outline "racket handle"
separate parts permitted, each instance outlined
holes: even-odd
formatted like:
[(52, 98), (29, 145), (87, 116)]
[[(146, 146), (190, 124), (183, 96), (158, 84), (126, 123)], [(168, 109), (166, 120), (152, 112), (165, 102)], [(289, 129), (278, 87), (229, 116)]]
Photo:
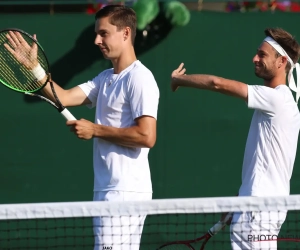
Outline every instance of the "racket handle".
[(61, 112), (62, 115), (65, 119), (69, 121), (72, 120), (77, 120), (70, 112), (68, 109), (64, 108)]
[(222, 228), (226, 226), (226, 222), (227, 222), (232, 218), (233, 214), (232, 212), (229, 212), (226, 216), (224, 220), (222, 221), (220, 221), (213, 226), (213, 227), (209, 229), (208, 233), (212, 236), (218, 233)]

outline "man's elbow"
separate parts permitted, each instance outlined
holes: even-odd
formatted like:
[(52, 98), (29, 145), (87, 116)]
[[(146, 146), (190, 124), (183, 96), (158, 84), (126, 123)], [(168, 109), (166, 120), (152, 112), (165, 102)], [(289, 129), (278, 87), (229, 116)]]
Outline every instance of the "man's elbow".
[(213, 90), (216, 91), (222, 91), (223, 88), (222, 83), (222, 79), (219, 77), (215, 76), (211, 76), (211, 81), (212, 85), (211, 85)]
[(156, 142), (156, 136), (146, 135), (145, 137), (144, 135), (143, 141), (142, 143), (144, 147), (149, 148), (153, 148)]

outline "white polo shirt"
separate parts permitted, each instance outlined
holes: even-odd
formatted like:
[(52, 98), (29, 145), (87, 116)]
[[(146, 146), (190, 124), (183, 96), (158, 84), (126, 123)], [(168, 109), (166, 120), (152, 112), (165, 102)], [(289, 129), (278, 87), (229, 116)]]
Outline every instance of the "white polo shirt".
[[(144, 115), (150, 116), (157, 119), (157, 115), (159, 98), (159, 90), (153, 74), (138, 60), (118, 74), (114, 74), (113, 69), (105, 70), (92, 80), (80, 85), (79, 86), (87, 96), (92, 103), (87, 107), (96, 107), (95, 119), (95, 123), (118, 128), (125, 128), (135, 125), (134, 119)], [(121, 146), (104, 140), (99, 138), (94, 138), (93, 153), (94, 177), (94, 191), (101, 191), (116, 190), (142, 192), (152, 192), (152, 186), (148, 158), (149, 148), (137, 148)]]
[(255, 110), (253, 116), (247, 140), (244, 157), (242, 173), (242, 184), (239, 191), (239, 196), (269, 196), (290, 195), (290, 180), (292, 173), (296, 154), (298, 137), (300, 126), (300, 117), (298, 107), (289, 88), (285, 85), (280, 85), (275, 88), (271, 88), (264, 86), (248, 86), (248, 107)]

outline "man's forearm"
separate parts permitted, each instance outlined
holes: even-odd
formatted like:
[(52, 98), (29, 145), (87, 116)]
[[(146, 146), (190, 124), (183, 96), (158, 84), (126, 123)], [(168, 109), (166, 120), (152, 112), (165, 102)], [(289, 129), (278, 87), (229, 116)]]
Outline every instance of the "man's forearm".
[(176, 86), (181, 87), (189, 87), (202, 89), (206, 89), (215, 90), (217, 86), (216, 87), (216, 83), (218, 79), (218, 77), (210, 75), (190, 74), (192, 75), (183, 75), (174, 77), (173, 80)]
[[(80, 88), (80, 87), (76, 86), (70, 89), (64, 89), (57, 84), (53, 81), (52, 82), (53, 86), (57, 96), (62, 105), (66, 107), (78, 106), (87, 104), (91, 103), (91, 102), (86, 95)], [(56, 98), (55, 100), (49, 81), (43, 89), (42, 88), (42, 93), (46, 96), (51, 100), (56, 103)]]
[(154, 142), (150, 139), (153, 138), (153, 135), (143, 132), (141, 130), (138, 126), (134, 126), (126, 128), (117, 128), (108, 126), (100, 125), (95, 124), (94, 129), (94, 136), (122, 146), (129, 147), (143, 147), (150, 148), (154, 146)]
[(246, 84), (233, 80), (222, 78), (217, 76), (209, 75), (194, 74), (190, 75), (180, 75), (173, 77), (172, 81), (175, 86), (172, 88), (183, 87), (189, 87), (209, 90), (217, 92), (228, 95), (237, 97), (247, 101), (248, 95), (248, 89)]
[(37, 80), (41, 86), (45, 85), (41, 90), (42, 93), (48, 98), (55, 103), (56, 103), (56, 100), (53, 94), (49, 81), (52, 81), (54, 88), (60, 102), (64, 105), (64, 102), (62, 97), (63, 95), (64, 89), (63, 89), (50, 79), (48, 79), (52, 77), (51, 76), (50, 74), (46, 74), (45, 70), (43, 69), (41, 65), (37, 62), (37, 63), (31, 70), (31, 72), (33, 75)]
[[(41, 90), (44, 95), (52, 101), (56, 103), (56, 99), (54, 97), (53, 93), (51, 89), (50, 83), (48, 82), (42, 90)], [(63, 92), (65, 92), (66, 91), (57, 84), (53, 81), (52, 81), (56, 94), (58, 98), (63, 105), (67, 105), (66, 104), (63, 98)], [(46, 82), (46, 79), (45, 80)]]

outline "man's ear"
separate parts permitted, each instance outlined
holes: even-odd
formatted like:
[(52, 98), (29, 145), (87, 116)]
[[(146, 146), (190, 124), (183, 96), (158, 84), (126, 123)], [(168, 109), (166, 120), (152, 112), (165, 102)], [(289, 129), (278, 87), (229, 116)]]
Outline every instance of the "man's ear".
[(129, 38), (130, 38), (131, 30), (129, 27), (125, 27), (124, 30), (124, 35), (123, 33), (124, 39), (124, 41)]
[(280, 59), (279, 63), (279, 67), (283, 67), (281, 66), (286, 65), (287, 61), (287, 58), (285, 56), (281, 56)]

